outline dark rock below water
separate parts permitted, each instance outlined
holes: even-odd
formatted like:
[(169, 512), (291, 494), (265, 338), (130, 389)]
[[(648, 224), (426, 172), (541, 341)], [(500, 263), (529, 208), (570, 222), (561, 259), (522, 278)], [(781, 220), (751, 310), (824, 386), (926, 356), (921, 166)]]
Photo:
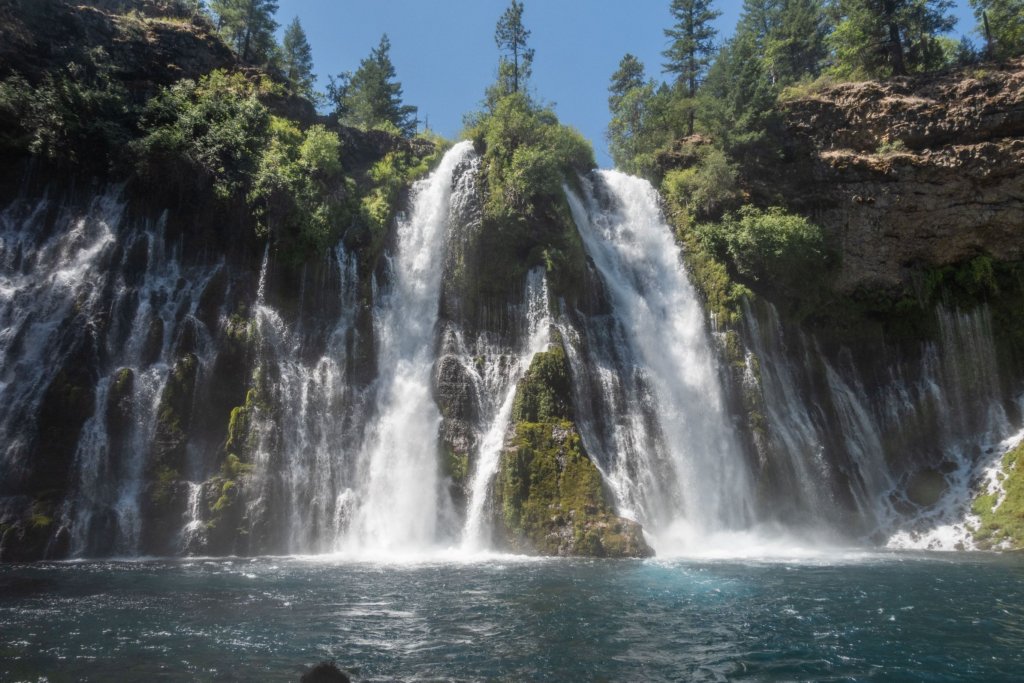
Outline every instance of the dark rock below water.
[(311, 669), (301, 677), (300, 683), (350, 683), (351, 680), (349, 676), (338, 668), (333, 662), (322, 662)]
[(915, 473), (909, 480), (906, 487), (907, 497), (914, 503), (923, 507), (929, 507), (936, 504), (948, 490), (950, 484), (940, 471), (933, 470), (926, 470)]

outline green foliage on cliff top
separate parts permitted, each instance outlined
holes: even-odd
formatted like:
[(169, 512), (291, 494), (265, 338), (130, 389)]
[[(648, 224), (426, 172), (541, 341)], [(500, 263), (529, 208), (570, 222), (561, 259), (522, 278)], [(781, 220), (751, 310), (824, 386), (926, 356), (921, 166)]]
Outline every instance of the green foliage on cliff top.
[(217, 195), (226, 198), (245, 190), (257, 169), (262, 151), (267, 147), (271, 132), (271, 118), (269, 110), (260, 102), (260, 97), (271, 92), (275, 87), (265, 76), (252, 82), (241, 74), (217, 70), (197, 81), (184, 80), (164, 89), (147, 104), (142, 120), (146, 135), (133, 146), (141, 176), (158, 180), (169, 171), (209, 178)]
[(258, 221), (259, 229), (275, 235), (291, 255), (298, 257), (311, 253), (320, 253), (336, 243), (341, 231), (351, 220), (355, 190), (353, 180), (343, 177), (340, 159), (340, 142), (337, 135), (320, 125), (314, 125), (303, 132), (293, 122), (272, 116), (270, 141), (261, 154), (247, 199)]
[(434, 152), (424, 157), (417, 157), (407, 148), (393, 151), (387, 154), (371, 167), (368, 174), (371, 186), (361, 199), (360, 212), (364, 224), (369, 228), (371, 236), (370, 253), (375, 255), (382, 249), (385, 238), (397, 212), (404, 193), (415, 181), (426, 175), (441, 157), (448, 146), (447, 142), (438, 138), (433, 138)]
[(780, 207), (771, 207), (765, 210), (748, 205), (736, 212), (726, 214), (720, 222), (697, 225), (695, 229), (700, 239), (713, 254), (727, 258), (741, 278), (793, 295), (807, 295), (807, 289), (821, 284), (828, 265), (828, 258), (821, 229), (804, 217), (788, 213)]
[(486, 210), (491, 217), (507, 217), (515, 215), (533, 215), (541, 202), (561, 199), (563, 182), (573, 182), (577, 174), (587, 172), (596, 166), (592, 150), (588, 142), (576, 129), (561, 125), (552, 110), (535, 105), (523, 92), (515, 92), (498, 99), (492, 111), (473, 115), (463, 136), (473, 140), (476, 148), (483, 156), (483, 166), (488, 182), (488, 199)]
[[(491, 110), (470, 115), (464, 135), (472, 140), (481, 157), (483, 224), (466, 250), (458, 275), (463, 280), (471, 308), (478, 308), (507, 298), (507, 292), (518, 286), (530, 266), (545, 265), (549, 271), (549, 282), (557, 294), (571, 297), (582, 281), (585, 259), (582, 247), (563, 189), (564, 185), (577, 183), (579, 174), (588, 172), (596, 166), (590, 144), (574, 129), (560, 124), (553, 111), (538, 105), (522, 91), (508, 94), (494, 101)], [(495, 260), (494, 254), (511, 255)]]
[(1024, 442), (1006, 453), (1002, 460), (1002, 465), (1000, 477), (1003, 493), (1001, 501), (999, 493), (982, 493), (975, 498), (972, 507), (973, 513), (979, 517), (980, 522), (974, 533), (976, 543), (983, 549), (1024, 549), (1024, 456)]
[(56, 165), (102, 173), (111, 169), (119, 152), (134, 134), (134, 108), (123, 85), (112, 78), (108, 55), (101, 47), (87, 53), (85, 62), (70, 64), (58, 71), (46, 74), (40, 83), (31, 83), (17, 73), (0, 82), (0, 151), (17, 154), (27, 153), (43, 158)]

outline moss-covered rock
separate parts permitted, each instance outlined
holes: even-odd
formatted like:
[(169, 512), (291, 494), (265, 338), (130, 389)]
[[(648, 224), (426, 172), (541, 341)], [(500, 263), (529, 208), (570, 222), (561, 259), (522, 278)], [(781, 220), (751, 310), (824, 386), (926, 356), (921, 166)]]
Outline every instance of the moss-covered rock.
[(517, 388), (513, 411), (514, 426), (502, 454), (493, 492), (498, 540), (512, 551), (547, 555), (609, 557), (642, 557), (654, 554), (644, 540), (640, 524), (615, 515), (613, 501), (603, 482), (601, 473), (585, 452), (580, 435), (571, 420), (573, 412), (570, 373), (561, 338), (557, 337), (549, 350), (536, 354), (529, 369)]
[(973, 502), (972, 511), (980, 520), (974, 532), (975, 541), (981, 549), (1024, 549), (1024, 441), (1004, 454), (1000, 476), (1001, 491), (984, 491), (977, 496)]
[(64, 551), (55, 545), (60, 545), (61, 539), (54, 538), (56, 516), (60, 513), (53, 499), (45, 498), (26, 500), (20, 514), (8, 514), (0, 518), (0, 562), (11, 562), (32, 561), (54, 555), (58, 556)]
[(516, 425), (511, 444), (502, 455), (500, 470), (494, 489), (500, 539), (513, 551), (546, 555), (609, 557), (644, 557), (654, 554), (645, 541), (639, 524), (616, 515), (599, 471), (584, 450), (580, 436), (571, 422), (563, 420), (541, 423), (522, 422)]
[(556, 337), (555, 341), (547, 351), (535, 354), (529, 369), (517, 388), (512, 417), (514, 422), (544, 422), (565, 419), (572, 419), (572, 387), (565, 352), (560, 338)]
[(185, 450), (191, 421), (194, 395), (199, 363), (197, 357), (192, 353), (181, 356), (170, 371), (159, 405), (154, 441), (153, 454), (149, 464), (151, 478), (157, 478), (157, 474), (165, 469), (180, 471), (184, 468)]

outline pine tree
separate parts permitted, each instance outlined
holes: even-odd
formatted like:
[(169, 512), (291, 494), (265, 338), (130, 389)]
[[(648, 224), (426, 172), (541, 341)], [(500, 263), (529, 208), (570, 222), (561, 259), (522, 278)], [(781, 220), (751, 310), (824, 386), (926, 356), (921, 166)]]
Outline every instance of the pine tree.
[(294, 92), (310, 99), (313, 94), (313, 85), (315, 78), (312, 72), (313, 64), (311, 49), (304, 31), (297, 16), (289, 25), (284, 34), (282, 46), (282, 66), (285, 76)]
[(359, 66), (347, 84), (342, 84), (344, 92), (340, 109), (344, 111), (344, 120), (348, 123), (368, 128), (390, 123), (407, 136), (415, 135), (418, 124), (416, 106), (402, 105), (402, 85), (395, 80), (396, 70), (390, 58), (390, 40), (385, 33), (377, 47), (372, 49), (370, 55), (361, 61)]
[(941, 67), (944, 62), (944, 55), (937, 37), (952, 30), (956, 20), (948, 13), (952, 5), (952, 0), (838, 0), (834, 8), (837, 17), (835, 30), (829, 37), (839, 71), (873, 77), (905, 74), (912, 71), (919, 72)]
[(633, 171), (636, 158), (640, 151), (641, 140), (645, 133), (645, 122), (650, 110), (654, 94), (654, 84), (645, 82), (643, 64), (633, 55), (627, 53), (620, 62), (618, 70), (612, 75), (609, 90), (608, 104), (611, 115), (607, 133), (612, 158), (618, 168)]
[(795, 82), (806, 76), (817, 77), (828, 54), (826, 39), (829, 30), (823, 0), (782, 0), (777, 4), (778, 12), (777, 19), (768, 34), (765, 49), (765, 59), (771, 72), (779, 85), (787, 85)]
[(1024, 53), (1024, 0), (971, 0), (971, 5), (979, 23), (978, 32), (986, 39), (986, 53), (989, 58), (1007, 59)]
[(278, 9), (277, 0), (212, 0), (211, 9), (216, 17), (218, 29), (223, 33), (242, 61), (255, 64), (263, 64), (269, 62), (273, 56), (276, 48), (274, 33), (278, 27), (274, 17)]
[(535, 51), (526, 45), (531, 32), (526, 29), (522, 21), (524, 10), (524, 3), (513, 0), (499, 20), (495, 31), (495, 42), (503, 54), (499, 63), (499, 82), (504, 94), (521, 92), (532, 73), (532, 63)]
[[(675, 20), (675, 26), (665, 30), (665, 35), (672, 41), (668, 49), (662, 53), (667, 60), (663, 65), (664, 71), (675, 75), (677, 88), (686, 98), (695, 98), (700, 83), (711, 61), (714, 48), (713, 42), (717, 32), (711, 24), (721, 13), (711, 8), (711, 0), (673, 0), (669, 9)], [(693, 133), (694, 117), (691, 111), (688, 124), (689, 135)]]

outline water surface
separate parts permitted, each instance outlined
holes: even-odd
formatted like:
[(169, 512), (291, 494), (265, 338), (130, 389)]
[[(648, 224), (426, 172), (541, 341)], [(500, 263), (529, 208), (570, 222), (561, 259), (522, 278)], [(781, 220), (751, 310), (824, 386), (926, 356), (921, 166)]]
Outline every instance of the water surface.
[(538, 560), (499, 557), (407, 563), (351, 563), (332, 558), (278, 558), (0, 565), (0, 680), (204, 680), (297, 680), (306, 666), (331, 657), (362, 680), (855, 681), (1013, 681), (1024, 671), (1024, 557), (1019, 555), (957, 554), (848, 554), (797, 560), (660, 560), (636, 561)]

